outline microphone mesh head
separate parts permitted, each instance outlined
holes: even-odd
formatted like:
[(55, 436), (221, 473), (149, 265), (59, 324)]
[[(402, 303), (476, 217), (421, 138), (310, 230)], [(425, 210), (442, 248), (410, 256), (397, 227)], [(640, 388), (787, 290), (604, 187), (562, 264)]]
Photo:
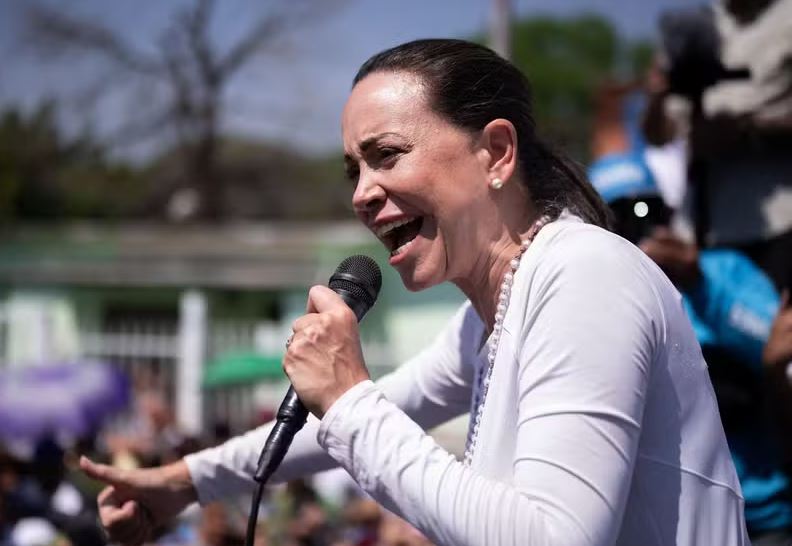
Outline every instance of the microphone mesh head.
[(353, 294), (361, 300), (367, 302), (369, 306), (373, 304), (377, 297), (381, 288), (382, 280), (380, 268), (372, 258), (362, 255), (353, 255), (343, 260), (339, 265), (331, 278), (328, 286), (332, 289), (341, 288)]

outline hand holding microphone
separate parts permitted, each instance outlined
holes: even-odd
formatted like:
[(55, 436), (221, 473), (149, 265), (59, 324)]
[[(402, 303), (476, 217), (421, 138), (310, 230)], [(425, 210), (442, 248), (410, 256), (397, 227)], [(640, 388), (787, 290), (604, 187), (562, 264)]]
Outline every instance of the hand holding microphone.
[[(348, 389), (369, 377), (361, 353), (357, 324), (374, 304), (381, 287), (381, 273), (377, 264), (370, 257), (357, 255), (344, 259), (331, 277), (327, 288), (318, 285), (310, 290), (307, 308), (308, 313), (293, 324), (294, 334), (287, 344), (287, 353), (283, 368), (292, 380), (299, 382), (299, 387), (291, 386), (278, 410), (276, 421), (261, 452), (254, 478), (260, 484), (265, 484), (280, 464), (297, 432), (302, 428), (307, 418), (308, 408), (321, 417), (333, 402)], [(251, 517), (250, 524), (256, 523)]]
[(370, 378), (362, 356), (357, 318), (352, 310), (340, 296), (326, 286), (315, 286), (309, 291), (307, 313), (292, 324), (294, 333), (283, 361), (283, 367), (301, 401), (310, 412), (320, 418), (335, 401), (351, 387)]
[(357, 324), (374, 304), (381, 286), (381, 273), (375, 261), (365, 256), (352, 256), (342, 262), (331, 277), (328, 287), (316, 286), (310, 289), (306, 314), (293, 324), (294, 333), (287, 343), (287, 352), (283, 366), (292, 383), (278, 411), (276, 421), (264, 445), (253, 477), (258, 484), (254, 493), (247, 528), (245, 546), (252, 546), (254, 542), (259, 505), (265, 485), (282, 461), (294, 437), (304, 424), (309, 410), (320, 417), (348, 389), (369, 377), (362, 356)]

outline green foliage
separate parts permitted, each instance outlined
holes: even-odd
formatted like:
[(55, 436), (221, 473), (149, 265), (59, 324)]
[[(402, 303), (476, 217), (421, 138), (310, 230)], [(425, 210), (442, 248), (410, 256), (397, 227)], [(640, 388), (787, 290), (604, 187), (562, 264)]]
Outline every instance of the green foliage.
[(651, 46), (643, 42), (630, 43), (620, 37), (606, 19), (595, 15), (586, 15), (575, 18), (565, 19), (546, 17), (531, 18), (519, 21), (513, 26), (513, 61), (527, 76), (532, 85), (536, 118), (540, 132), (554, 144), (562, 148), (581, 161), (587, 159), (593, 114), (593, 98), (598, 87), (607, 81), (639, 78), (651, 57)]
[(53, 105), (45, 105), (26, 119), (17, 111), (7, 111), (0, 116), (0, 218), (7, 219), (20, 215), (24, 215), (25, 211), (35, 208), (45, 214), (57, 208), (57, 200), (53, 194), (52, 182), (48, 172), (51, 165), (60, 160), (61, 152), (53, 120)]
[(65, 138), (57, 128), (55, 103), (46, 103), (27, 116), (12, 108), (0, 114), (0, 223), (21, 219), (42, 221), (82, 217), (99, 217), (104, 218), (131, 214), (137, 205), (142, 191), (139, 175), (133, 168), (108, 161), (102, 148), (88, 136), (72, 139)]
[(229, 204), (238, 216), (283, 220), (298, 220), (349, 219), (353, 217), (350, 210), (351, 187), (344, 177), (343, 157), (340, 153), (324, 157), (307, 157), (278, 144), (230, 138), (226, 138), (223, 143), (220, 161), (225, 177), (225, 188)]
[(640, 77), (646, 74), (651, 64), (653, 58), (656, 52), (653, 44), (647, 41), (639, 41), (628, 45), (628, 53), (630, 64), (630, 74), (636, 77)]
[[(343, 159), (340, 153), (322, 157), (305, 156), (281, 144), (238, 137), (227, 136), (220, 140), (217, 161), (218, 178), (228, 219), (273, 220), (323, 220), (352, 218), (350, 204), (352, 188), (344, 177)], [(167, 216), (168, 201), (174, 189), (185, 187), (186, 182), (180, 158), (181, 150), (175, 147), (154, 160), (146, 169), (146, 177), (156, 189), (149, 200), (149, 214), (161, 217)]]
[[(172, 148), (139, 168), (109, 157), (106, 150), (90, 136), (68, 139), (58, 130), (56, 105), (49, 102), (28, 115), (12, 109), (0, 113), (0, 224), (15, 221), (56, 221), (80, 218), (105, 219), (142, 218), (158, 220), (169, 220), (168, 205), (175, 190), (189, 185), (184, 169), (183, 148)], [(340, 154), (317, 158), (304, 157), (280, 145), (228, 137), (221, 140), (218, 159), (218, 177), (230, 219), (315, 220), (352, 217), (349, 205), (351, 189), (344, 179), (343, 161)]]

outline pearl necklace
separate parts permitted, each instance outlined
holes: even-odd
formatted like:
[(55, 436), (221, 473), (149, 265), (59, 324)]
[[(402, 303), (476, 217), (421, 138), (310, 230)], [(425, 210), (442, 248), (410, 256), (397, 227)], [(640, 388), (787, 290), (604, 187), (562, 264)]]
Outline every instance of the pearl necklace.
[(487, 366), (479, 371), (479, 385), (475, 395), (471, 415), (475, 417), (471, 419), (468, 432), (464, 460), (465, 466), (470, 467), (476, 445), (480, 424), (497, 353), (504, 320), (509, 303), (511, 290), (515, 275), (523, 255), (530, 245), (538, 232), (551, 220), (550, 216), (543, 215), (533, 223), (526, 234), (526, 238), (521, 243), (519, 252), (510, 262), (510, 270), (504, 276), (500, 289), (496, 310), (494, 328), (488, 345)]

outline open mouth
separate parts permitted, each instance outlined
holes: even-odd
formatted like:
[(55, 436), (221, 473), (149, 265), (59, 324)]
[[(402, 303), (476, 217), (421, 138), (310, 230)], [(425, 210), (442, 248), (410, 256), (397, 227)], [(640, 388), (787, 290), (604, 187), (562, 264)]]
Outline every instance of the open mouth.
[(405, 251), (419, 233), (423, 223), (423, 217), (416, 217), (414, 218), (407, 218), (390, 222), (377, 228), (375, 232), (389, 250), (392, 257)]

